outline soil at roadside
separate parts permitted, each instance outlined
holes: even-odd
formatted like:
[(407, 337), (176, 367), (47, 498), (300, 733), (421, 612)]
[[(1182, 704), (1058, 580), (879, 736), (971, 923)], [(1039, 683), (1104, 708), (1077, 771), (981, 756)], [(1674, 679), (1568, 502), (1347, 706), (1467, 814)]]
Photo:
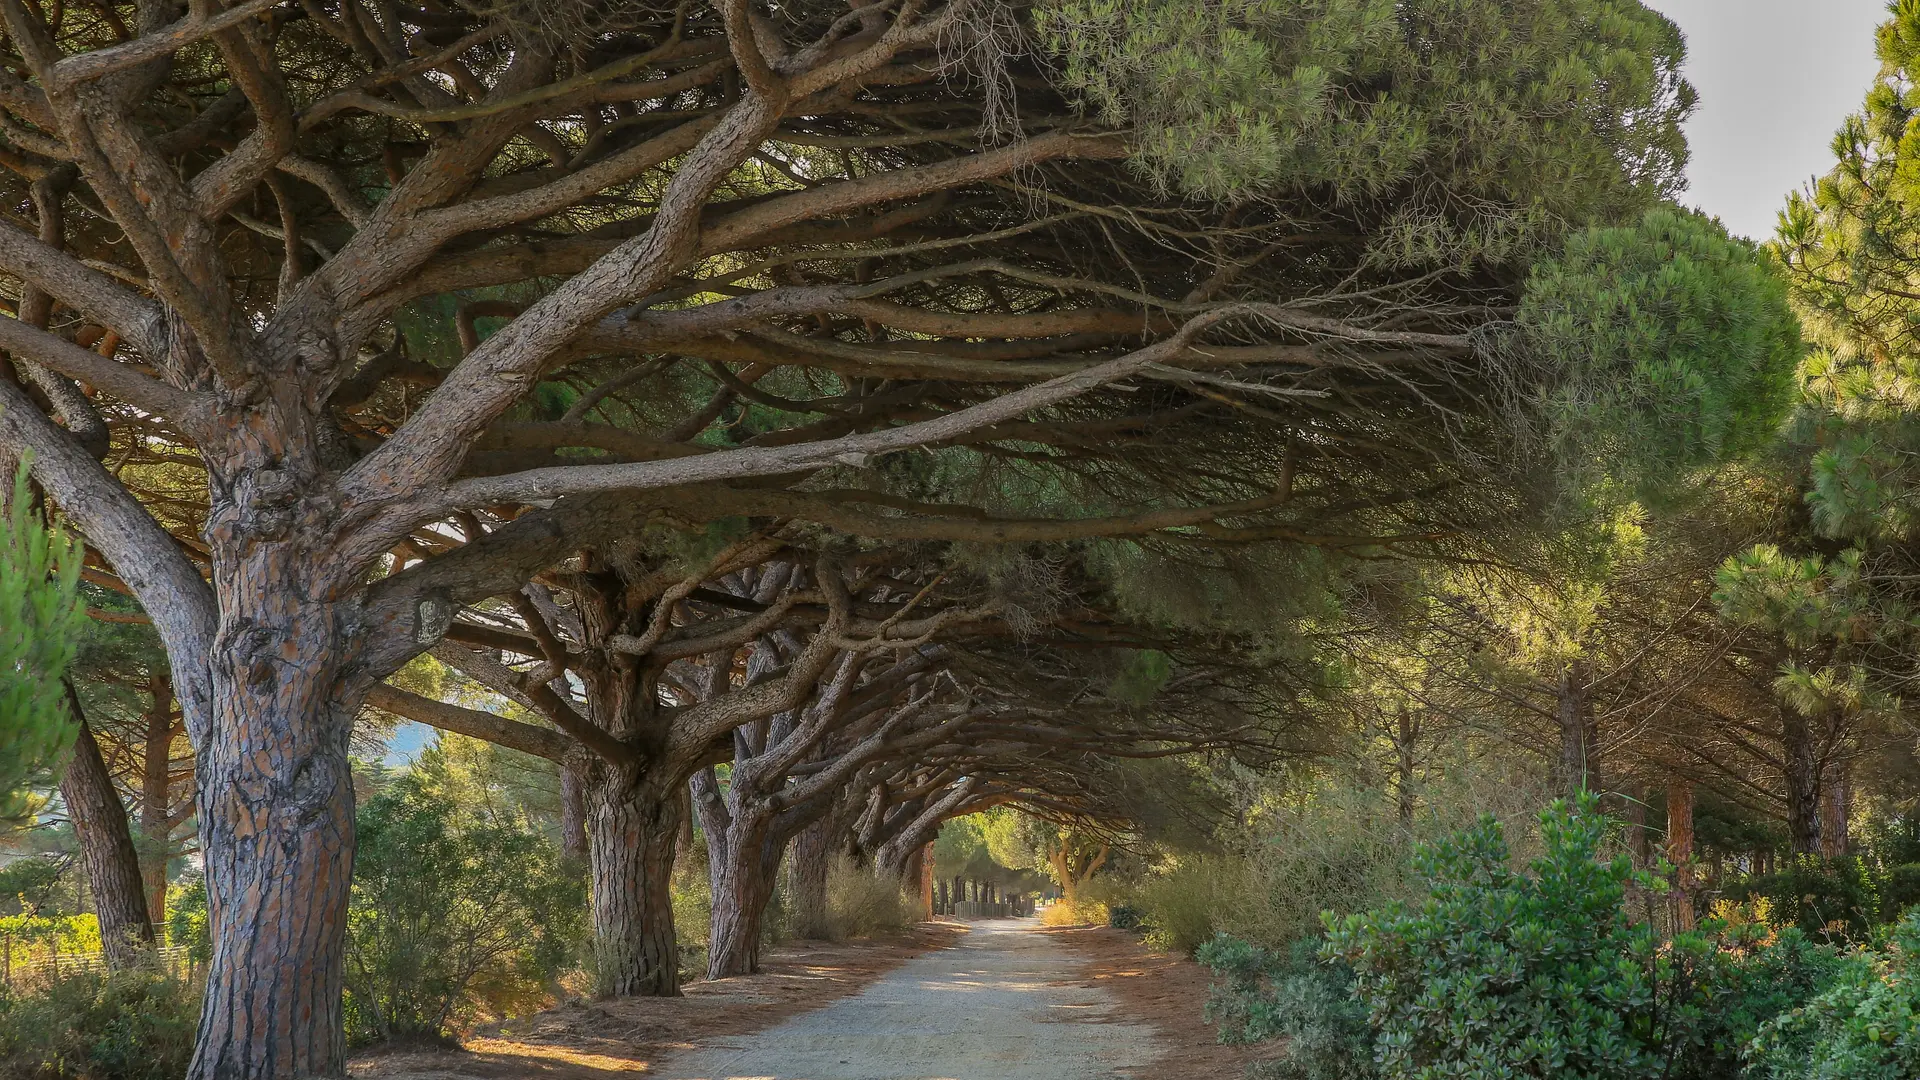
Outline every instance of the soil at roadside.
[(490, 1080), (494, 1078), (539, 1078), (543, 1080), (589, 1080), (645, 1074), (664, 1055), (697, 1047), (709, 1038), (758, 1031), (791, 1016), (857, 992), (905, 960), (929, 950), (949, 946), (966, 931), (963, 924), (935, 921), (890, 938), (840, 944), (798, 943), (771, 949), (757, 975), (686, 985), (684, 998), (574, 1002), (527, 1018), (485, 1028), (468, 1037), (460, 1050), (373, 1052), (350, 1061), (349, 1075), (367, 1080)]
[(1159, 1036), (1164, 1055), (1155, 1061), (1152, 1071), (1155, 1077), (1207, 1080), (1239, 1080), (1249, 1065), (1271, 1055), (1271, 1048), (1221, 1045), (1216, 1030), (1202, 1019), (1212, 973), (1185, 956), (1149, 950), (1135, 935), (1105, 927), (1070, 927), (1042, 930), (1084, 959), (1089, 984), (1105, 987), (1123, 1002), (1126, 1017), (1153, 1025)]

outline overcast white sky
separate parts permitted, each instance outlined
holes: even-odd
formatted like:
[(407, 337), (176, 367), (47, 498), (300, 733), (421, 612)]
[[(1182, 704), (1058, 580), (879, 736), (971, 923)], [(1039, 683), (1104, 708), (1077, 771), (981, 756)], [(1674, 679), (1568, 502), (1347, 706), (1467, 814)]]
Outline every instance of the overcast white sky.
[(1873, 54), (1873, 31), (1885, 16), (1886, 0), (1643, 0), (1679, 24), (1688, 43), (1687, 76), (1700, 93), (1701, 103), (1687, 129), (1691, 146), (1690, 187), (1683, 199), (1722, 219), (1733, 232), (1759, 239), (1771, 238), (1785, 195), (1831, 167), (1830, 140), (1847, 114), (1857, 111), (1878, 66)]

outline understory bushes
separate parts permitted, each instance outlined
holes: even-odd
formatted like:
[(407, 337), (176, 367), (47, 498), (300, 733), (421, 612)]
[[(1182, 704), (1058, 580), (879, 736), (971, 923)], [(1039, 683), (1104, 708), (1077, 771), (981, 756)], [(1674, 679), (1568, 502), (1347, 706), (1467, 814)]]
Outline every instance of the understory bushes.
[(1623, 856), (1604, 856), (1608, 822), (1586, 800), (1576, 807), (1559, 802), (1540, 817), (1540, 855), (1519, 871), (1499, 823), (1491, 819), (1436, 843), (1420, 845), (1413, 860), (1423, 895), (1343, 917), (1326, 914), (1324, 931), (1274, 950), (1221, 934), (1198, 954), (1219, 974), (1208, 1009), (1226, 1042), (1285, 1038), (1280, 1060), (1262, 1066), (1260, 1075), (1279, 1080), (1540, 1080), (1576, 1076), (1591, 1080), (1780, 1080), (1802, 1077), (1860, 1080), (1912, 1080), (1920, 1069), (1920, 912), (1911, 915), (1886, 953), (1845, 952), (1791, 927), (1706, 925), (1668, 938), (1627, 918), (1627, 887), (1659, 888)]
[(346, 1014), (349, 1040), (359, 1044), (397, 1040), (441, 1040), (485, 1016), (502, 1017), (536, 1009), (560, 994), (559, 975), (578, 965), (584, 936), (585, 881), (579, 867), (566, 864), (545, 837), (522, 823), (462, 814), (427, 789), (427, 781), (410, 772), (376, 795), (360, 810), (352, 905), (349, 912)]
[(854, 863), (850, 858), (835, 858), (828, 871), (826, 929), (829, 940), (840, 941), (902, 930), (915, 921), (915, 909), (903, 892), (899, 881)]
[(200, 997), (197, 987), (160, 970), (143, 968), (117, 973), (80, 972), (62, 975), (30, 990), (0, 992), (0, 1075), (11, 1080), (172, 1080), (185, 1074), (197, 1025)]

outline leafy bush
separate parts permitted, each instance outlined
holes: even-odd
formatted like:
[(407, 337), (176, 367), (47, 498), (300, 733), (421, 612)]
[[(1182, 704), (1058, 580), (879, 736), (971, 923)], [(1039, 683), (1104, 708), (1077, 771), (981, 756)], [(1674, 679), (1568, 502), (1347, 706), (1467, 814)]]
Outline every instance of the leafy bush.
[(1483, 764), (1452, 769), (1429, 782), (1420, 810), (1410, 828), (1383, 810), (1380, 789), (1332, 777), (1310, 787), (1293, 784), (1262, 798), (1250, 810), (1257, 834), (1229, 857), (1211, 862), (1208, 887), (1215, 898), (1213, 929), (1274, 949), (1284, 949), (1294, 941), (1322, 935), (1320, 912), (1351, 913), (1398, 901), (1415, 902), (1424, 894), (1424, 884), (1412, 867), (1412, 854), (1420, 843), (1433, 843), (1474, 822), (1483, 808), (1508, 825), (1508, 837), (1530, 851), (1533, 824), (1545, 799), (1529, 776), (1493, 771)]
[(1136, 888), (1127, 909), (1139, 908), (1138, 920), (1146, 927), (1145, 942), (1152, 948), (1191, 954), (1213, 938), (1224, 891), (1244, 881), (1245, 873), (1235, 861), (1202, 856), (1182, 858), (1173, 868), (1147, 876)]
[(1920, 863), (1906, 863), (1889, 868), (1880, 887), (1880, 917), (1883, 922), (1897, 922), (1913, 907), (1920, 904)]
[(914, 909), (902, 892), (899, 881), (855, 864), (845, 857), (836, 859), (829, 869), (827, 893), (827, 929), (830, 940), (844, 940), (904, 929), (915, 920)]
[[(1634, 872), (1624, 855), (1604, 862), (1597, 857), (1609, 826), (1588, 795), (1575, 807), (1559, 801), (1541, 816), (1544, 854), (1531, 864), (1531, 875), (1514, 872), (1501, 828), (1490, 816), (1469, 831), (1418, 852), (1415, 865), (1430, 882), (1429, 897), (1417, 910), (1401, 904), (1340, 920), (1329, 917), (1328, 955), (1344, 958), (1356, 969), (1356, 994), (1370, 1006), (1380, 1064), (1388, 1076), (1466, 1080), (1579, 1077), (1606, 1080), (1727, 1075), (1705, 1071), (1718, 1038), (1706, 1006), (1729, 958), (1702, 934), (1681, 934), (1663, 944), (1649, 927), (1628, 924), (1623, 897)], [(1675, 1061), (1693, 1064), (1673, 1071)]]
[(1784, 1012), (1765, 1025), (1752, 1045), (1750, 1076), (1757, 1080), (1909, 1080), (1920, 1075), (1920, 912), (1908, 916), (1895, 931), (1893, 949), (1878, 963), (1854, 963), (1842, 979), (1801, 1008)]
[(1723, 891), (1733, 901), (1763, 898), (1768, 902), (1769, 919), (1777, 925), (1796, 926), (1813, 939), (1855, 943), (1869, 938), (1882, 906), (1874, 878), (1862, 860), (1850, 858), (1826, 861), (1813, 856), (1799, 856), (1783, 863), (1775, 872), (1734, 883)]
[(211, 958), (211, 946), (208, 897), (203, 874), (197, 870), (186, 874), (169, 886), (166, 901), (166, 941), (173, 946), (185, 946), (191, 961), (196, 964), (205, 964)]
[[(1141, 928), (1146, 917), (1145, 913), (1140, 909), (1127, 904), (1120, 904), (1109, 908), (1107, 925), (1111, 928), (1123, 930), (1135, 930)], [(1154, 945), (1160, 948), (1165, 946)]]
[(461, 817), (457, 807), (435, 796), (419, 773), (408, 773), (370, 800), (360, 812), (353, 898), (348, 920), (347, 1017), (349, 1040), (359, 1043), (400, 1039), (443, 1039), (484, 1010), (500, 1015), (543, 1004), (558, 973), (576, 957), (584, 933), (585, 882), (544, 837), (531, 828), (493, 820)]
[(1227, 981), (1213, 985), (1206, 1009), (1207, 1020), (1218, 1024), (1220, 1041), (1238, 1045), (1285, 1038), (1280, 1059), (1259, 1064), (1254, 1073), (1261, 1080), (1372, 1080), (1380, 1075), (1373, 1059), (1373, 1042), (1367, 1007), (1354, 996), (1354, 971), (1343, 963), (1317, 963), (1318, 942), (1302, 938), (1285, 951), (1272, 951), (1221, 934), (1198, 949), (1197, 959)]
[(91, 972), (68, 974), (30, 992), (0, 994), (0, 1075), (19, 1080), (169, 1080), (184, 1076), (191, 1054), (200, 1003), (198, 990), (157, 970), (138, 969), (109, 975)]
[(671, 885), (671, 896), (682, 981), (688, 980), (705, 972), (711, 929), (712, 898), (710, 877), (705, 859), (704, 844), (697, 843), (687, 846), (699, 855), (698, 859), (682, 858), (680, 865), (676, 865)]

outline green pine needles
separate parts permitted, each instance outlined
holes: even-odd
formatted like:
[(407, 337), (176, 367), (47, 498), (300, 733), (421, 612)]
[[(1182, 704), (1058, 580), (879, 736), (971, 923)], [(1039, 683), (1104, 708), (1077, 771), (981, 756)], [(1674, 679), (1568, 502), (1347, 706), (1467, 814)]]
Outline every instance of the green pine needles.
[(1776, 435), (1792, 398), (1803, 343), (1782, 283), (1752, 245), (1729, 236), (1716, 220), (1664, 206), (1650, 211), (1632, 226), (1592, 229), (1571, 237), (1563, 253), (1534, 266), (1518, 316), (1529, 347), (1549, 370), (1543, 410), (1554, 457), (1568, 475), (1590, 482), (1615, 482), (1641, 493), (1685, 472), (1725, 462), (1761, 447)]
[(27, 810), (19, 790), (64, 749), (75, 731), (62, 679), (75, 654), (86, 617), (77, 591), (82, 558), (78, 543), (59, 530), (49, 530), (32, 507), (25, 465), (14, 479), (11, 498), (0, 521), (0, 817), (15, 818)]
[(1378, 226), (1371, 250), (1378, 260), (1405, 265), (1505, 260), (1572, 226), (1620, 219), (1677, 190), (1687, 151), (1679, 126), (1694, 105), (1694, 92), (1678, 75), (1685, 48), (1672, 23), (1633, 0), (1056, 0), (1035, 12), (1038, 31), (1060, 65), (1062, 82), (1109, 122), (1133, 132), (1140, 168), (1164, 190), (1217, 200), (1270, 199), (1365, 207)]

